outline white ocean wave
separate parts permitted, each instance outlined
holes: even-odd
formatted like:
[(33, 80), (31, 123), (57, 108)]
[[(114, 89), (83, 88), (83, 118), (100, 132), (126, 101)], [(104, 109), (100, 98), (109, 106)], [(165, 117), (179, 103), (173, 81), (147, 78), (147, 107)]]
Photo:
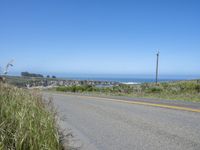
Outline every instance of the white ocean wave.
[(130, 85), (140, 84), (142, 83), (136, 82), (122, 82), (123, 84)]

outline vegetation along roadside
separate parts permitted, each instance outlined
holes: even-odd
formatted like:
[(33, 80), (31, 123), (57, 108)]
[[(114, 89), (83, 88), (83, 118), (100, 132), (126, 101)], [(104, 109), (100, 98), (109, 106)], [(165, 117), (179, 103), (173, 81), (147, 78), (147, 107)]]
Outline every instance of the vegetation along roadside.
[(59, 150), (63, 149), (62, 141), (61, 137), (59, 133), (59, 129), (57, 128), (55, 116), (56, 115), (55, 111), (52, 106), (51, 110), (49, 104), (43, 100), (41, 95), (36, 92), (18, 88), (7, 84), (0, 83), (0, 150), (8, 149), (25, 150), (39, 150), (43, 149), (54, 150)]
[(153, 83), (146, 83), (135, 85), (129, 85), (121, 84), (117, 86), (105, 87), (101, 87), (101, 88), (89, 85), (77, 86), (61, 86), (54, 88), (54, 90), (63, 92), (84, 93), (104, 94), (108, 95), (125, 96), (135, 97), (146, 98), (156, 98), (160, 99), (179, 100), (183, 100), (187, 101), (200, 102), (200, 84), (198, 81), (192, 80), (194, 81), (183, 81), (169, 82), (165, 82), (157, 84)]

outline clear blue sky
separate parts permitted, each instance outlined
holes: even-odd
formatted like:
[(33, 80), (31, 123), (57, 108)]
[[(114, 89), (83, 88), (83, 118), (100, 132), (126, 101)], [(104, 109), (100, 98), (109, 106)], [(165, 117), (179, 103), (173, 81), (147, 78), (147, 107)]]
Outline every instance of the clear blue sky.
[(47, 73), (52, 72), (56, 73), (107, 74), (151, 74), (155, 73), (155, 67), (156, 49), (160, 48), (160, 74), (200, 75), (200, 0), (194, 0), (124, 0), (22, 0), (0, 0), (0, 67), (4, 66), (10, 59), (15, 58), (14, 66), (11, 70), (11, 73), (25, 71), (41, 73)]

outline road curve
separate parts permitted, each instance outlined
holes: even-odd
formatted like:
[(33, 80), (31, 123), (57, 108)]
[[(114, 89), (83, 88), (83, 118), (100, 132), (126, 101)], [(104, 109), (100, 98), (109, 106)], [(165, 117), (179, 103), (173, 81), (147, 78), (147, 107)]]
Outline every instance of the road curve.
[(67, 118), (62, 122), (62, 126), (67, 129), (71, 129), (72, 133), (79, 139), (82, 144), (82, 149), (114, 150), (189, 150), (200, 150), (200, 113), (159, 107), (154, 107), (146, 105), (142, 105), (132, 104), (115, 101), (110, 101), (105, 99), (97, 98), (72, 95), (54, 94), (44, 93), (45, 97), (53, 97), (53, 101), (61, 116)]

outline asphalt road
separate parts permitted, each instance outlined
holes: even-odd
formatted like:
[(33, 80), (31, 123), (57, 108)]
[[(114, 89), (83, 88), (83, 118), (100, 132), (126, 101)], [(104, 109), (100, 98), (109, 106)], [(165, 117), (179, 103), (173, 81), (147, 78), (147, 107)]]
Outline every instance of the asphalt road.
[(196, 112), (187, 111), (144, 105), (133, 104), (111, 100), (94, 97), (87, 97), (74, 95), (52, 94), (44, 93), (46, 97), (53, 96), (55, 106), (57, 107), (60, 114), (64, 120), (60, 122), (62, 127), (68, 129), (70, 128), (75, 140), (81, 147), (81, 149), (93, 150), (97, 149), (102, 150), (200, 150), (200, 113)]

